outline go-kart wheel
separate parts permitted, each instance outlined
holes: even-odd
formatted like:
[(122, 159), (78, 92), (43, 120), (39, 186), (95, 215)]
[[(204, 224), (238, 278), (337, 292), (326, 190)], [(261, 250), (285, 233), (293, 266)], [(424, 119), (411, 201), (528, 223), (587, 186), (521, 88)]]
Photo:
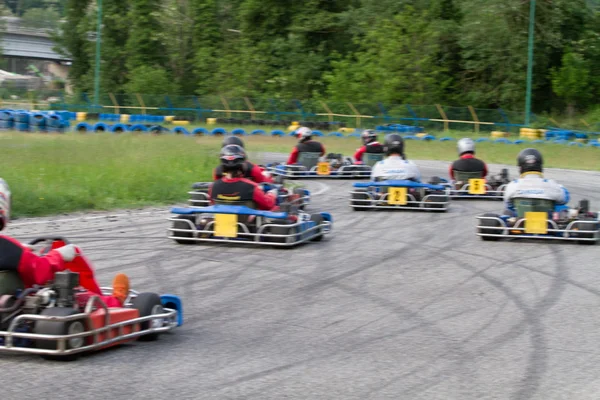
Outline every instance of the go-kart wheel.
[[(479, 221), (481, 226), (492, 227), (500, 227), (502, 226), (500, 222), (496, 220), (490, 219), (483, 219)], [(495, 229), (491, 229), (479, 228), (479, 233), (484, 234), (498, 234), (502, 231)], [(481, 239), (485, 241), (498, 241), (500, 237), (481, 236)], [(492, 217), (499, 218), (499, 215), (491, 213), (485, 213), (482, 217)]]
[(579, 205), (579, 213), (583, 214), (589, 212), (589, 200), (583, 199), (585, 200), (580, 200)]
[[(190, 230), (190, 224), (186, 222), (189, 221), (193, 224), (195, 223), (195, 217), (186, 215), (182, 215), (177, 217), (180, 221), (173, 221), (173, 229), (183, 229)], [(193, 238), (194, 236), (192, 232), (173, 231), (172, 236), (179, 238)], [(194, 244), (197, 242), (193, 240), (177, 239), (173, 239), (179, 244)]]
[(431, 204), (434, 203), (446, 203), (449, 201), (448, 196), (444, 195), (431, 195), (425, 199), (424, 202), (424, 208), (429, 209), (441, 209), (438, 211), (446, 211), (444, 210), (446, 206), (445, 204)]
[(364, 211), (369, 209), (370, 198), (368, 194), (367, 190), (361, 189), (356, 189), (351, 195), (351, 205), (354, 211)]
[(430, 179), (429, 184), (434, 185), (438, 185), (442, 183), (442, 181), (440, 177), (438, 176), (432, 176)]
[[(572, 227), (573, 230), (593, 230), (593, 224), (589, 223), (581, 223), (575, 222)], [(576, 237), (582, 239), (594, 239), (598, 233), (571, 233), (571, 237)], [(594, 245), (596, 242), (592, 240), (579, 240), (578, 243), (584, 245)], [(598, 222), (596, 218), (584, 217), (579, 220), (582, 221)], [(600, 222), (596, 224), (596, 229), (599, 229)]]
[[(132, 308), (138, 309), (140, 317), (145, 317), (157, 314), (164, 314), (164, 309), (160, 297), (157, 293), (145, 292), (137, 295), (132, 302)], [(146, 330), (151, 328), (158, 328), (163, 326), (163, 319), (156, 319), (140, 323), (140, 330)], [(159, 333), (155, 332), (138, 337), (137, 341), (154, 341), (158, 339)]]
[[(324, 219), (322, 215), (320, 214), (314, 214), (312, 215), (311, 216), (311, 221), (315, 223), (317, 225), (315, 226), (319, 226), (323, 223)], [(311, 241), (317, 242), (322, 240), (323, 238), (323, 227), (319, 228), (317, 232), (318, 232), (316, 236), (311, 239)]]
[[(288, 244), (297, 241), (298, 227), (287, 227), (284, 225), (293, 225), (296, 223), (292, 221), (277, 220), (272, 223), (274, 224), (283, 226), (276, 226), (268, 228), (266, 233), (276, 235), (291, 235), (286, 237), (266, 237), (265, 240), (266, 242), (277, 243), (286, 243)], [(290, 248), (294, 246), (274, 246), (277, 248)]]
[[(39, 334), (56, 336), (76, 334), (86, 332), (86, 319), (82, 319), (67, 322), (57, 321), (39, 320), (35, 322), (33, 332)], [(81, 313), (71, 308), (53, 307), (42, 310), (40, 316), (57, 317), (66, 317)], [(53, 350), (57, 350), (59, 342), (55, 340), (49, 340), (37, 339), (34, 346), (39, 349)], [(66, 340), (65, 346), (65, 350), (77, 349), (86, 345), (86, 337), (79, 337)], [(49, 360), (72, 361), (78, 358), (81, 353), (64, 355), (54, 355), (44, 354), (42, 357)]]

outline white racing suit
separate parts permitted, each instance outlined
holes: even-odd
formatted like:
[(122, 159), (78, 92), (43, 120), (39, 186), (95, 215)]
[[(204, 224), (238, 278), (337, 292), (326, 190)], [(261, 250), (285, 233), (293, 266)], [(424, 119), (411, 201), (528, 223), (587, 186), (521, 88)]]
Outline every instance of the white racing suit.
[(412, 180), (420, 183), (421, 175), (419, 169), (414, 163), (403, 159), (399, 156), (394, 155), (376, 163), (373, 167), (371, 175), (371, 181), (384, 180)]
[(553, 201), (558, 205), (568, 204), (570, 196), (567, 189), (553, 180), (545, 179), (541, 173), (533, 172), (526, 172), (517, 179), (509, 183), (506, 187), (504, 194), (504, 201), (506, 209), (514, 213), (515, 209), (513, 203), (513, 199), (518, 198), (527, 198), (544, 199)]

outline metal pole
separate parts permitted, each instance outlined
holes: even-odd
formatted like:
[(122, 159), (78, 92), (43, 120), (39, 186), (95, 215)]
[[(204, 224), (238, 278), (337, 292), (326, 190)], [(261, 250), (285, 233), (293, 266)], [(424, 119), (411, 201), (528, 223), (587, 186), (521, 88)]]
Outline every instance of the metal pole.
[(525, 120), (525, 124), (527, 127), (530, 123), (531, 103), (532, 79), (533, 60), (534, 34), (534, 28), (535, 12), (536, 0), (530, 0), (530, 13), (529, 26), (528, 55), (527, 78), (526, 101)]
[(101, 39), (102, 12), (102, 0), (97, 0), (98, 10), (97, 23), (96, 46), (95, 76), (94, 89), (94, 106), (98, 107), (99, 103), (99, 97), (100, 75), (100, 71)]

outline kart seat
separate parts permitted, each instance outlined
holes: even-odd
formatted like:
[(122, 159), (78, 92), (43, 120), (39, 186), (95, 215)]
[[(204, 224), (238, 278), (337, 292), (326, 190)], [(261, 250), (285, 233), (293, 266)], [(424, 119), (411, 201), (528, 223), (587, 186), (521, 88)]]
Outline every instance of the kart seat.
[[(228, 201), (220, 199), (214, 199), (214, 203), (219, 205), (240, 206), (245, 206), (252, 209), (257, 209), (256, 203), (253, 201)], [(238, 215), (238, 222), (245, 224), (253, 220), (254, 216), (248, 215)]]
[(364, 153), (363, 156), (363, 160), (364, 164), (372, 167), (378, 162), (384, 159), (384, 154), (382, 153)]
[(298, 163), (305, 167), (305, 168), (309, 170), (316, 166), (319, 161), (320, 155), (321, 157), (320, 153), (316, 152), (302, 152), (301, 154), (300, 152), (298, 159)]
[(465, 183), (469, 181), (469, 179), (481, 179), (483, 174), (483, 171), (470, 172), (464, 171), (453, 170), (454, 176), (456, 181), (465, 182)]
[(0, 271), (0, 296), (5, 295), (15, 295), (18, 290), (24, 289), (24, 284), (19, 275), (16, 271)]
[(512, 200), (517, 213), (518, 218), (523, 218), (526, 212), (545, 212), (549, 213), (554, 211), (555, 206), (555, 202), (551, 200), (546, 199), (528, 198), (516, 198)]

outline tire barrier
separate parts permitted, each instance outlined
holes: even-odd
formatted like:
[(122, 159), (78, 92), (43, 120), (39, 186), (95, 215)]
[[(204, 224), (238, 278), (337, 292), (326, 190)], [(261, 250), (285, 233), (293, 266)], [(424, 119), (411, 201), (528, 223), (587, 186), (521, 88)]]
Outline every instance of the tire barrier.
[(205, 128), (197, 128), (192, 131), (192, 135), (197, 136), (204, 136), (209, 134), (209, 131)]
[(218, 127), (220, 128), (214, 128), (210, 133), (211, 136), (219, 136), (226, 135), (227, 133), (226, 129), (222, 128)]
[(190, 133), (186, 128), (179, 126), (175, 128), (174, 127), (173, 132), (174, 134), (178, 134), (189, 135)]
[(233, 129), (231, 132), (232, 135), (241, 136), (245, 136), (246, 134), (245, 130), (240, 128), (235, 128), (237, 129)]
[(110, 125), (100, 122), (98, 123), (96, 123), (93, 127), (93, 131), (96, 133), (110, 132)]
[(275, 136), (284, 137), (286, 133), (281, 130), (272, 130), (271, 132), (271, 136)]
[(118, 134), (123, 133), (129, 131), (129, 129), (128, 125), (121, 123), (117, 123), (119, 124), (112, 125), (110, 128), (110, 132), (113, 133)]
[(256, 129), (251, 132), (251, 135), (266, 135), (266, 132), (263, 130), (260, 129)]

